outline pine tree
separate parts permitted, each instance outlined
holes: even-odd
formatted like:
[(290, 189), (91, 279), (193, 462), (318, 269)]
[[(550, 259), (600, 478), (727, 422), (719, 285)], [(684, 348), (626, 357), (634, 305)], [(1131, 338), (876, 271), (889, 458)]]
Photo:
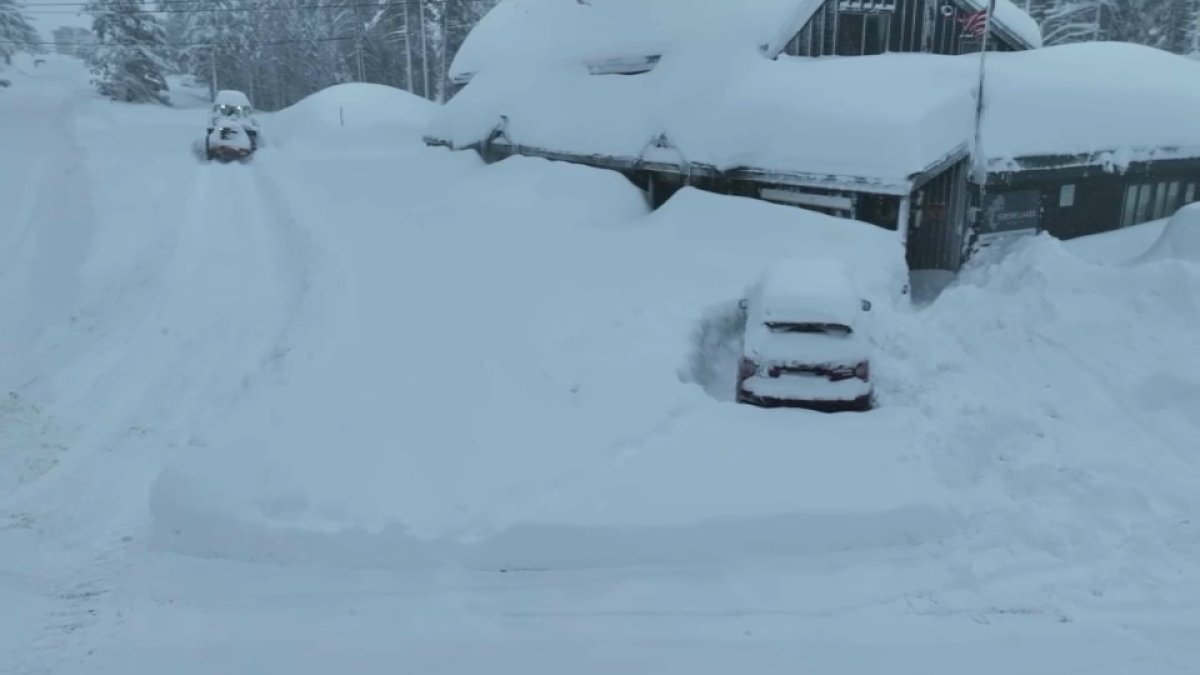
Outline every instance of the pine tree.
[(166, 42), (163, 27), (155, 16), (145, 11), (140, 0), (92, 0), (85, 10), (93, 16), (93, 29), (99, 41), (88, 59), (94, 77), (93, 82), (101, 94), (115, 100), (130, 102), (157, 102), (169, 106), (164, 73), (166, 69)]
[(10, 65), (12, 56), (18, 52), (40, 53), (40, 37), (14, 0), (0, 0), (0, 57), (6, 65)]

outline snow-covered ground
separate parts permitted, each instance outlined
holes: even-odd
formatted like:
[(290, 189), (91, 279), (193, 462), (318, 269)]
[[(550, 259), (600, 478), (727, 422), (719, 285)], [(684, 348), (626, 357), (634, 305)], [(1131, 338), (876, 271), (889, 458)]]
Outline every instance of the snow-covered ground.
[(930, 305), (914, 310), (881, 301), (872, 326), (879, 410), (859, 416), (761, 410), (732, 404), (737, 299), (769, 258), (825, 232), (833, 242), (854, 224), (686, 189), (656, 214), (621, 176), (519, 157), (494, 165), (419, 142), (430, 105), (381, 87), (340, 86), (263, 120), (266, 145), (250, 164), (203, 164), (190, 152), (205, 119), (198, 96), (176, 95), (177, 109), (117, 105), (92, 98), (80, 65), (56, 58), (0, 95), (0, 610), (0, 672), (29, 673), (583, 673), (1130, 673), (1194, 673), (1200, 666), (1200, 355), (1200, 266), (1170, 257), (1136, 263), (1163, 225), (1065, 244), (1033, 237), (978, 261)]

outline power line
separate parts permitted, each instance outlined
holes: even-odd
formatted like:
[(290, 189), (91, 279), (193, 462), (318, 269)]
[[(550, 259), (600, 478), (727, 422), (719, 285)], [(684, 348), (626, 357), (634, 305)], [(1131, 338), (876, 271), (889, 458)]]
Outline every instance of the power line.
[[(248, 8), (208, 8), (155, 10), (145, 9), (101, 10), (105, 14), (119, 15), (148, 14), (184, 14), (207, 13), (247, 13), (278, 11), (290, 11), (328, 9), (342, 9), (363, 8), (378, 9), (411, 4), (404, 2), (389, 2), (381, 4), (371, 3), (302, 5), (289, 7), (282, 6)], [(83, 13), (90, 13), (95, 10), (81, 6), (78, 10), (25, 10), (21, 13), (28, 15), (77, 15)]]
[[(22, 42), (6, 40), (0, 40), (0, 44), (12, 44), (30, 47), (73, 47), (86, 48), (109, 47), (153, 47), (170, 48), (193, 47), (207, 47), (230, 48), (230, 45), (223, 45), (205, 42), (172, 43), (168, 44), (124, 43), (107, 43), (91, 42), (67, 43), (45, 42)], [(235, 47), (251, 47), (306, 43), (315, 43), (354, 40), (359, 39), (355, 36), (334, 36), (332, 37), (319, 37), (303, 39), (286, 39), (248, 43), (244, 43)]]
[[(379, 2), (361, 4), (364, 6), (376, 7), (405, 5), (416, 6), (423, 4), (427, 6), (436, 5), (446, 5), (452, 0), (379, 0)], [(74, 1), (69, 2), (55, 2), (37, 3), (36, 7), (86, 7), (90, 6), (102, 9), (106, 7), (124, 7), (123, 3), (109, 2), (93, 3)], [(169, 0), (163, 4), (170, 8), (189, 5), (210, 4), (214, 0)], [(142, 11), (154, 12), (159, 11), (168, 11), (147, 8), (143, 8)], [(275, 7), (243, 8), (246, 9), (271, 9)], [(27, 6), (20, 11), (28, 12)], [(346, 5), (352, 5), (356, 3), (346, 3)]]

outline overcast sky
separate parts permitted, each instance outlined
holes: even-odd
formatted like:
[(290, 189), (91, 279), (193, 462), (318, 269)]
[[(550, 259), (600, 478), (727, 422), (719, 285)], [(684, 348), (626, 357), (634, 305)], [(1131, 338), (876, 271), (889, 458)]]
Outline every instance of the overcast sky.
[[(89, 27), (91, 23), (90, 18), (80, 12), (81, 7), (64, 7), (60, 4), (67, 2), (82, 2), (86, 0), (23, 0), (26, 9), (44, 39), (51, 40), (51, 30), (63, 25)], [(61, 6), (44, 6), (46, 2), (59, 4)]]

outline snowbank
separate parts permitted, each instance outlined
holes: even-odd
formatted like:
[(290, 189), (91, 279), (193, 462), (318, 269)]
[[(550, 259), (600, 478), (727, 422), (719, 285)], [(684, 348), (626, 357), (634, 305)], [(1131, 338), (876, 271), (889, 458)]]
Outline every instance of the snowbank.
[(1079, 237), (1064, 241), (1064, 246), (1075, 255), (1091, 262), (1102, 264), (1124, 264), (1144, 254), (1160, 238), (1167, 223), (1166, 218), (1119, 229), (1113, 231)]
[(264, 132), (270, 139), (288, 141), (307, 137), (316, 142), (336, 142), (337, 136), (331, 135), (335, 131), (369, 134), (389, 130), (416, 128), (426, 124), (436, 108), (436, 104), (402, 90), (378, 84), (351, 83), (333, 86), (317, 92), (286, 108), (268, 116)]
[[(504, 118), (507, 137), (517, 145), (584, 156), (599, 155), (630, 162), (649, 155), (651, 141), (663, 133), (675, 148), (651, 158), (680, 165), (701, 164), (724, 170), (743, 167), (821, 177), (852, 177), (874, 184), (877, 191), (905, 192), (910, 177), (957, 153), (965, 153), (973, 141), (973, 92), (978, 74), (978, 58), (912, 54), (820, 60), (784, 57), (772, 62), (753, 53), (725, 54), (682, 50), (665, 57), (654, 71), (636, 76), (592, 76), (580, 65), (494, 67), (486, 70), (436, 114), (426, 134), (461, 148), (486, 139)], [(1133, 160), (1200, 156), (1200, 118), (1188, 112), (1200, 108), (1200, 69), (1193, 61), (1148, 47), (1107, 43), (1070, 45), (1031, 51), (991, 54), (983, 145), (993, 169), (1010, 168), (1016, 157), (1087, 154), (1081, 161), (1121, 169)]]
[(1184, 206), (1168, 220), (1161, 235), (1149, 250), (1139, 259), (1143, 261), (1151, 261), (1167, 259), (1174, 259), (1200, 263), (1200, 202)]

